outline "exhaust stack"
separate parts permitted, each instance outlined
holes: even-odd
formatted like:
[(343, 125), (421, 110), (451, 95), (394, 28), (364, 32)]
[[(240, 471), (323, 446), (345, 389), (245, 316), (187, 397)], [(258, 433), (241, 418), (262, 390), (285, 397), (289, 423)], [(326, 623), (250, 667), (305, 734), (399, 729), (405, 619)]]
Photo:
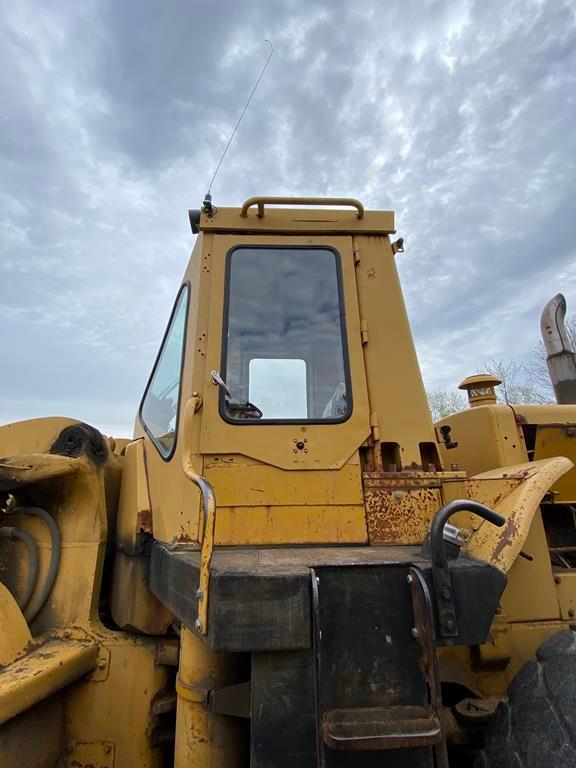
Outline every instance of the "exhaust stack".
[(557, 401), (560, 404), (576, 403), (576, 356), (571, 346), (566, 330), (564, 322), (566, 311), (566, 300), (562, 294), (558, 294), (546, 304), (541, 317), (541, 331), (547, 357), (547, 365)]

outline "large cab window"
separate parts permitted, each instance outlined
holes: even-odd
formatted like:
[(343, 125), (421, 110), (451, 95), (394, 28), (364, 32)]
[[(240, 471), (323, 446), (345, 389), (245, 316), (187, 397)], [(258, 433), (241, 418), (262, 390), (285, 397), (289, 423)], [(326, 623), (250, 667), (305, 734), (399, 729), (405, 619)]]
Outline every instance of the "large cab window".
[(221, 388), (220, 411), (225, 420), (237, 423), (294, 422), (339, 422), (349, 417), (352, 406), (349, 378), (339, 254), (330, 248), (312, 247), (253, 247), (236, 247), (228, 254), (226, 315), (224, 334), (222, 376), (226, 386)]
[(185, 284), (182, 288), (176, 301), (165, 336), (141, 405), (140, 415), (144, 428), (155, 444), (162, 456), (166, 459), (172, 455), (175, 446), (180, 395), (189, 287)]

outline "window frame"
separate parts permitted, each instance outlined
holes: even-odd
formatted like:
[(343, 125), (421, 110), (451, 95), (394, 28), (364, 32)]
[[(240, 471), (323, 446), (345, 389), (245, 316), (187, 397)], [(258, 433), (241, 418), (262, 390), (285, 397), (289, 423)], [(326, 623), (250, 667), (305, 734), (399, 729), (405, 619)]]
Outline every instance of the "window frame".
[[(156, 449), (163, 461), (167, 462), (171, 460), (176, 450), (179, 433), (180, 410), (184, 369), (184, 363), (186, 356), (186, 348), (188, 328), (188, 316), (190, 304), (191, 285), (189, 281), (185, 281), (181, 285), (174, 302), (148, 381), (139, 405), (138, 414), (139, 422)], [(179, 303), (184, 292), (186, 293), (185, 302), (184, 329), (179, 377), (178, 396), (176, 411), (176, 417), (173, 446), (168, 454), (164, 453), (158, 441), (144, 420), (142, 410), (155, 375), (170, 331), (172, 326)]]
[(221, 351), (220, 370), (224, 377), (226, 372), (231, 285), (232, 256), (236, 250), (289, 250), (308, 251), (319, 250), (332, 252), (335, 257), (336, 276), (342, 348), (344, 375), (348, 406), (348, 410), (345, 416), (337, 418), (293, 419), (244, 419), (234, 420), (225, 411), (225, 394), (221, 387), (218, 398), (218, 409), (220, 417), (227, 423), (236, 426), (310, 425), (322, 425), (341, 424), (349, 420), (352, 416), (354, 408), (346, 318), (347, 317), (344, 293), (342, 258), (338, 250), (334, 246), (317, 244), (313, 245), (279, 244), (257, 244), (237, 243), (230, 247), (226, 255), (224, 291), (224, 304)]

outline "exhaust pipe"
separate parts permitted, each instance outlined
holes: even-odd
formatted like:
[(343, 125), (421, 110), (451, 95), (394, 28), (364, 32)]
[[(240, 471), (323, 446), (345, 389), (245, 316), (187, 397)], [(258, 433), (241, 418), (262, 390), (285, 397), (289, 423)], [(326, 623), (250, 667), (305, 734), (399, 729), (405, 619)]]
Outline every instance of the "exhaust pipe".
[(566, 300), (562, 294), (558, 294), (546, 304), (541, 317), (541, 331), (547, 357), (547, 364), (556, 399), (559, 404), (567, 404), (576, 403), (576, 356), (571, 346), (566, 330), (564, 320), (566, 312)]

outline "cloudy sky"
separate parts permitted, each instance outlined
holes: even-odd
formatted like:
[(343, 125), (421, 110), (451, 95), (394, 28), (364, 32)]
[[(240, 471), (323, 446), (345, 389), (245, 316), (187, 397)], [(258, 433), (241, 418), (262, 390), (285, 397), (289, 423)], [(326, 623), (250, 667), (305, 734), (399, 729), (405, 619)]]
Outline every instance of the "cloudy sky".
[(268, 52), (264, 39), (272, 39), (276, 52), (213, 189), (217, 205), (235, 205), (257, 193), (356, 196), (372, 209), (394, 209), (407, 249), (398, 262), (427, 386), (453, 387), (487, 358), (526, 358), (538, 340), (539, 313), (546, 300), (561, 289), (576, 313), (576, 6), (572, 0), (361, 0), (220, 0), (217, 4), (188, 0), (58, 0), (15, 0), (4, 4), (0, 21), (0, 324), (1, 334), (0, 423), (41, 415), (72, 415), (114, 434), (130, 434), (134, 416), (192, 245), (186, 209), (199, 206), (213, 168)]

